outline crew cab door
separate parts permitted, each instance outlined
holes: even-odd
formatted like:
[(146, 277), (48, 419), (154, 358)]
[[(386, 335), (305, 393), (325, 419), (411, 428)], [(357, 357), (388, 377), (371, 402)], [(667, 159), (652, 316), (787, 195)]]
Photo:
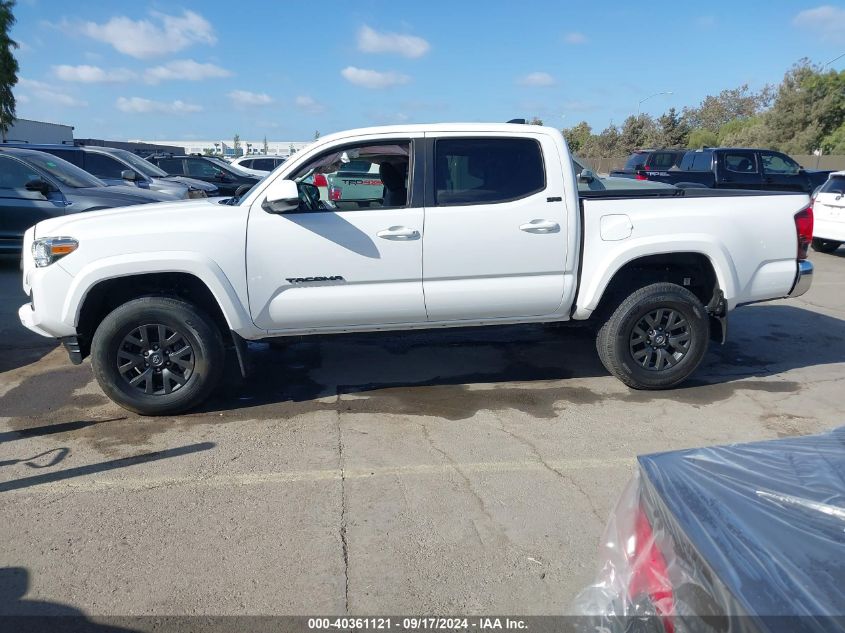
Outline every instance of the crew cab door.
[(760, 189), (762, 185), (762, 176), (756, 152), (749, 150), (726, 150), (717, 154), (717, 164), (716, 187), (722, 188), (753, 189)]
[(429, 321), (450, 321), (547, 315), (556, 311), (563, 300), (565, 259), (567, 248), (562, 164), (557, 147), (551, 137), (539, 133), (475, 134), (427, 134), (428, 180), (426, 184), (425, 235), (423, 262), (425, 298)]
[[(298, 210), (281, 214), (269, 213), (262, 206), (263, 196), (251, 206), (247, 234), (247, 268), (250, 308), (254, 322), (258, 327), (273, 331), (352, 327), (373, 324), (402, 324), (425, 323), (426, 316), (422, 285), (423, 212), (422, 201), (422, 162), (414, 159), (415, 141), (412, 134), (400, 138), (375, 135), (363, 140), (335, 144), (285, 174), (286, 178), (302, 182), (313, 182), (315, 176), (329, 177), (352, 160), (367, 161), (378, 166), (375, 172), (389, 170), (394, 178), (380, 190), (378, 199), (321, 201), (318, 209), (302, 201)], [(413, 182), (420, 182), (419, 193), (413, 193)]]

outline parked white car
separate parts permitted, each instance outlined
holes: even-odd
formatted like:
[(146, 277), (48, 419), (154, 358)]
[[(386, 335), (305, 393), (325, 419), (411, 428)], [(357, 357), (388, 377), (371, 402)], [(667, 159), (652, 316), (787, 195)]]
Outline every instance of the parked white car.
[(824, 253), (831, 253), (837, 250), (845, 241), (845, 171), (839, 171), (830, 173), (827, 181), (820, 187), (814, 195), (814, 214), (815, 220), (814, 237), (812, 244), (814, 250)]
[[(227, 347), (235, 352), (245, 373), (246, 340), (335, 333), (590, 320), (596, 324), (598, 355), (609, 372), (634, 389), (664, 389), (680, 384), (698, 368), (712, 337), (724, 341), (728, 313), (739, 305), (802, 294), (809, 288), (813, 266), (805, 259), (812, 236), (812, 211), (807, 194), (741, 194), (712, 189), (579, 192), (568, 146), (558, 129), (518, 124), (444, 124), (370, 128), (324, 136), (227, 206), (211, 200), (181, 201), (47, 219), (25, 232), (22, 285), (31, 300), (19, 309), (21, 323), (38, 334), (61, 339), (75, 364), (91, 354), (94, 373), (104, 392), (122, 407), (147, 415), (173, 414), (196, 406), (211, 394), (221, 376)], [(321, 201), (314, 174), (332, 174), (354, 161), (379, 165), (383, 194), (364, 208), (358, 200)]]
[(251, 155), (236, 158), (231, 161), (231, 164), (252, 175), (263, 177), (280, 165), (285, 162), (286, 158), (278, 156)]

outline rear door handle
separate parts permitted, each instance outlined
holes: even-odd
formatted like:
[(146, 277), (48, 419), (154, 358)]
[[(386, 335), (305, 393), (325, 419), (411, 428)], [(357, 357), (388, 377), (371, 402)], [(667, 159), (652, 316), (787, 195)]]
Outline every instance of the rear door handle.
[(378, 232), (377, 236), (384, 239), (395, 240), (413, 240), (418, 239), (420, 235), (418, 231), (404, 226), (393, 226)]
[(560, 229), (559, 223), (553, 221), (542, 219), (536, 219), (521, 225), (520, 224), (519, 229), (526, 232), (535, 233), (549, 233), (558, 232)]

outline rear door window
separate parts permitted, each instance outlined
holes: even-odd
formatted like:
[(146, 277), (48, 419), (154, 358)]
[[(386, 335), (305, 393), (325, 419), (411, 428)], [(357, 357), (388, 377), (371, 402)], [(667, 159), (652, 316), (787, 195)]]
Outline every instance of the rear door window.
[(744, 152), (733, 151), (724, 153), (724, 164), (726, 170), (736, 173), (758, 173), (755, 154), (752, 152)]
[(202, 178), (216, 178), (221, 176), (224, 174), (224, 170), (208, 161), (200, 159), (187, 159), (187, 175)]
[(648, 158), (648, 154), (645, 152), (636, 152), (629, 157), (626, 162), (624, 168), (626, 170), (631, 170), (640, 169), (644, 168), (646, 162)]
[(674, 152), (654, 152), (650, 158), (647, 165), (649, 169), (654, 169), (667, 170), (671, 168), (676, 164), (676, 160), (679, 155)]
[(128, 169), (124, 164), (113, 158), (104, 154), (88, 152), (84, 152), (84, 169), (90, 173), (100, 178), (109, 179), (120, 179), (122, 171)]
[(438, 139), (435, 145), (435, 187), (436, 203), (441, 206), (504, 202), (526, 197), (545, 189), (545, 172), (540, 145), (536, 140), (525, 138), (469, 138), (465, 139)]
[(161, 158), (163, 159), (158, 159), (156, 164), (164, 171), (168, 174), (173, 175), (184, 175), (183, 163), (183, 159), (167, 158)]

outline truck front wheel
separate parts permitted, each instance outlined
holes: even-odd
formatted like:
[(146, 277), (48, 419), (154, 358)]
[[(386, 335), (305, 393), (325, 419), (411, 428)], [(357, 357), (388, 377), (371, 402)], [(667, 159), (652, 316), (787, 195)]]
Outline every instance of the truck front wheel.
[(103, 391), (120, 406), (142, 415), (164, 415), (180, 413), (196, 406), (206, 399), (219, 381), (224, 366), (225, 350), (220, 330), (208, 316), (191, 304), (179, 299), (163, 297), (142, 297), (125, 303), (108, 314), (98, 327), (93, 337), (91, 351), (94, 374)]
[(696, 370), (705, 355), (709, 340), (709, 319), (701, 301), (687, 289), (672, 283), (656, 283), (638, 290), (623, 301), (598, 331), (597, 348), (600, 359), (608, 371), (628, 386), (637, 389), (666, 389), (680, 384)]

